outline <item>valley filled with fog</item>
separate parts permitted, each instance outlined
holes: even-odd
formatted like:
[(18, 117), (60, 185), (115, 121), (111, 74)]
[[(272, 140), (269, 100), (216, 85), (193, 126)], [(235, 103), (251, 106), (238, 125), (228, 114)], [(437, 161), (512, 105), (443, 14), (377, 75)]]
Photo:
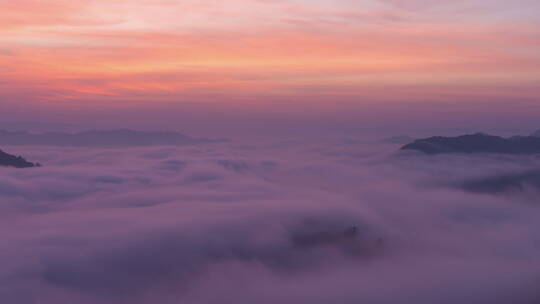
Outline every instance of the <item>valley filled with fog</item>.
[(4, 146), (5, 150), (40, 163), (43, 167), (23, 169), (0, 168), (0, 299), (6, 303), (37, 304), (202, 303), (313, 303), (317, 304), (472, 303), (481, 304), (540, 303), (540, 224), (538, 220), (540, 185), (540, 156), (530, 155), (474, 154), (426, 155), (413, 151), (399, 151), (400, 144), (336, 138), (319, 141), (295, 139), (259, 141), (237, 141), (181, 146), (122, 147), (110, 148), (26, 146)]

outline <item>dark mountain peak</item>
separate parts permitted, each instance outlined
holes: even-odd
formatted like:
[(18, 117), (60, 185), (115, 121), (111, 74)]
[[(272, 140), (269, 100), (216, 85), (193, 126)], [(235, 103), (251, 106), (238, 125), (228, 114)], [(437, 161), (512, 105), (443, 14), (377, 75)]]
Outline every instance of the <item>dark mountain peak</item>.
[(533, 154), (540, 153), (540, 137), (528, 136), (518, 136), (507, 138), (480, 133), (465, 135), (454, 137), (446, 137), (438, 136), (417, 140), (402, 147), (401, 150), (415, 150), (423, 152), (427, 154), (456, 153), (493, 153), (516, 154)]
[(15, 156), (7, 153), (1, 150), (0, 151), (0, 166), (5, 166), (19, 168), (27, 168), (41, 166), (38, 164), (32, 163), (27, 161), (23, 158), (20, 156)]

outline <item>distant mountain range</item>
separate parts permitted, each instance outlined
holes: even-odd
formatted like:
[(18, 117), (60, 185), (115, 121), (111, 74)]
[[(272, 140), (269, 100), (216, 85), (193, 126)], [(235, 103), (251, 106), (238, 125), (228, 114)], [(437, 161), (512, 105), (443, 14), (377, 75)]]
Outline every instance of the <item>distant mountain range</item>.
[(0, 151), (0, 166), (5, 166), (19, 168), (28, 168), (33, 167), (40, 166), (39, 164), (26, 161), (25, 159), (20, 156), (15, 156), (7, 153), (1, 150)]
[(73, 133), (51, 132), (38, 134), (21, 131), (4, 131), (0, 130), (0, 144), (7, 145), (34, 145), (57, 146), (90, 147), (120, 147), (143, 146), (172, 145), (185, 145), (207, 143), (215, 143), (227, 141), (226, 139), (218, 139), (196, 138), (179, 133), (173, 132), (147, 132), (124, 129), (118, 129), (116, 130), (98, 130)]
[(428, 154), (457, 153), (493, 153), (516, 154), (533, 154), (540, 153), (540, 132), (537, 132), (538, 136), (534, 135), (528, 136), (517, 136), (506, 138), (479, 133), (470, 135), (466, 135), (455, 137), (443, 137), (439, 136), (416, 140), (402, 147), (401, 150), (416, 150)]

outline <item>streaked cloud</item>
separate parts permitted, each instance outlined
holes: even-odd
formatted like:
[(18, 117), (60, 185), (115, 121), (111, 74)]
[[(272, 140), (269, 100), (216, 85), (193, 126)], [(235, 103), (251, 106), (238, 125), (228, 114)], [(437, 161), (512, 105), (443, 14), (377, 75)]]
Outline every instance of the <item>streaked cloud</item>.
[[(276, 89), (292, 98), (303, 99), (298, 87), (339, 93), (345, 88), (358, 88), (348, 93), (362, 97), (368, 87), (385, 87), (379, 94), (382, 101), (385, 89), (404, 86), (420, 86), (426, 88), (419, 98), (429, 99), (450, 93), (455, 86), (468, 86), (471, 96), (482, 94), (484, 87), (522, 87), (524, 92), (538, 85), (540, 77), (540, 27), (530, 16), (537, 2), (521, 0), (510, 3), (501, 1), (422, 1), (418, 0), (350, 1), (259, 0), (209, 1), (109, 1), (15, 0), (0, 2), (5, 15), (0, 24), (2, 83), (10, 93), (1, 93), (4, 100), (28, 95), (28, 91), (47, 92), (29, 98), (35, 102), (50, 102), (56, 100), (100, 100), (104, 98), (138, 99), (142, 96), (154, 96), (153, 102), (165, 101), (158, 97), (166, 92), (174, 102), (182, 102), (187, 98), (205, 100), (186, 93), (197, 91), (219, 92), (225, 104), (237, 96), (272, 95)], [(379, 99), (377, 93), (369, 98)]]

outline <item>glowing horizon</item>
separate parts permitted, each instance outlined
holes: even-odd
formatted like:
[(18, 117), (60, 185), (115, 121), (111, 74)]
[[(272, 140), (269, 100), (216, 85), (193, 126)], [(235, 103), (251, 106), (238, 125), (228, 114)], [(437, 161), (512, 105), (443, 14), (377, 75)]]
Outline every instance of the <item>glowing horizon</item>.
[(452, 100), (457, 102), (494, 95), (515, 98), (537, 98), (540, 75), (540, 27), (537, 19), (540, 6), (537, 1), (521, 0), (510, 4), (506, 1), (431, 1), (413, 0), (345, 1), (265, 0), (199, 1), (137, 0), (133, 1), (27, 0), (2, 1), (3, 18), (0, 22), (0, 97), (4, 103), (50, 104), (67, 101), (86, 107), (105, 104), (114, 107), (128, 104), (177, 103), (188, 101), (211, 101), (222, 104), (257, 103), (265, 104), (275, 99), (291, 98), (300, 103), (315, 99), (321, 101), (330, 96), (333, 101), (347, 100), (357, 104), (403, 99), (403, 91), (413, 100)]

